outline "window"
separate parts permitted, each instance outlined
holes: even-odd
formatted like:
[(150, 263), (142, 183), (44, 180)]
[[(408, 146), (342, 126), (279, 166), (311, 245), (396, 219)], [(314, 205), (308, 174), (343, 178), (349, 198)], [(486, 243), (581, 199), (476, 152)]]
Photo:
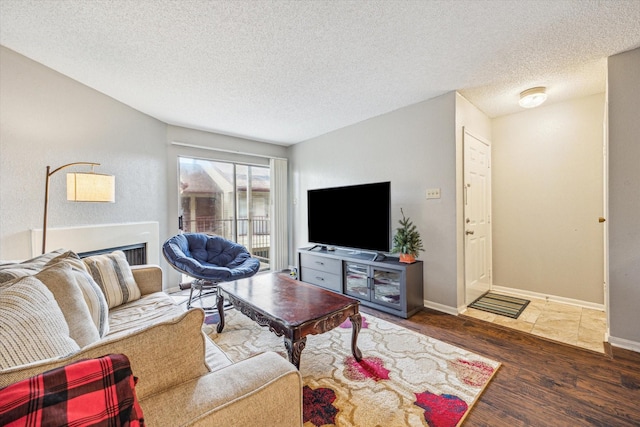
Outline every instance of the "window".
[(185, 157), (179, 157), (179, 179), (180, 215), (182, 219), (182, 229), (186, 232), (199, 232), (219, 235), (243, 245), (262, 262), (261, 270), (270, 269), (270, 244), (271, 222), (270, 216), (271, 176), (269, 167)]

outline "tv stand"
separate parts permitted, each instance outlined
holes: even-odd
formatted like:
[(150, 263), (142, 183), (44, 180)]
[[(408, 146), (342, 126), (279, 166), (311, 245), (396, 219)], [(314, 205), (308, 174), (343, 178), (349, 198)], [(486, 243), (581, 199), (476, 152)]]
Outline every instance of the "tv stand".
[(298, 250), (299, 279), (305, 282), (356, 298), (364, 305), (402, 317), (407, 318), (423, 308), (424, 304), (423, 293), (423, 261), (417, 261), (411, 264), (401, 263), (394, 257), (388, 257), (379, 253), (364, 252), (342, 249), (330, 251), (317, 245), (312, 248), (303, 248)]
[(373, 261), (383, 261), (387, 258), (385, 254), (378, 252), (374, 255)]

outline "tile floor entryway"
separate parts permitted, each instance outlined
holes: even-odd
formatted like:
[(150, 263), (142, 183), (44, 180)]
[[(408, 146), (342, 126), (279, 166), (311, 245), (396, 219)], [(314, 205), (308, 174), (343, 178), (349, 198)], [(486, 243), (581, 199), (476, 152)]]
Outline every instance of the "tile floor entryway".
[(510, 318), (471, 308), (462, 313), (464, 315), (515, 329), (545, 338), (603, 353), (605, 352), (603, 343), (606, 329), (606, 317), (605, 312), (561, 303), (532, 298), (525, 298), (531, 301), (517, 319)]

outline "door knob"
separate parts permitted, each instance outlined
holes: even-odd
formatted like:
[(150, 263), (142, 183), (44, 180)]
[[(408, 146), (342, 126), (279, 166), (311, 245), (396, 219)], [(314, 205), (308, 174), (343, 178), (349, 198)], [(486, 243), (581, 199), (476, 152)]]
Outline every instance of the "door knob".
[(604, 223), (606, 220), (604, 217), (599, 217), (599, 223)]
[(464, 233), (468, 235), (473, 235), (474, 233), (474, 231), (472, 230), (468, 230)]

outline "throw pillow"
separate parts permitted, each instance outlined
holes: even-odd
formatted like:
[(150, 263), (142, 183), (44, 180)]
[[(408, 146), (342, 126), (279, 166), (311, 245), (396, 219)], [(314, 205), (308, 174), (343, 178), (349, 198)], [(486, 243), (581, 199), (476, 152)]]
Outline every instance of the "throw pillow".
[(109, 254), (88, 257), (83, 259), (88, 271), (99, 286), (105, 295), (109, 308), (113, 308), (128, 302), (140, 299), (141, 293), (137, 284), (134, 279), (131, 269), (122, 251), (115, 251)]
[(41, 281), (34, 277), (30, 276), (20, 279), (11, 285), (0, 289), (0, 370), (41, 360), (64, 356), (80, 350), (78, 345), (69, 335), (69, 329), (64, 317), (53, 295)]
[(94, 359), (83, 360), (39, 374), (10, 385), (0, 390), (0, 419), (8, 425), (63, 425), (67, 426), (102, 425), (108, 426), (127, 425), (131, 427), (144, 426), (143, 414), (136, 395), (135, 388), (136, 379), (133, 375), (128, 358), (121, 354), (113, 354)]
[(91, 318), (97, 328), (100, 338), (104, 337), (109, 333), (108, 312), (108, 305), (105, 296), (103, 292), (93, 278), (87, 271), (84, 263), (73, 251), (68, 251), (51, 260), (45, 267), (63, 263), (71, 266), (75, 277), (76, 282), (79, 286), (89, 310)]
[(69, 327), (70, 336), (81, 348), (100, 339), (100, 335), (97, 327), (93, 322), (89, 309), (79, 285), (77, 281), (78, 276), (83, 273), (72, 270), (71, 265), (65, 262), (64, 262), (45, 268), (34, 276), (44, 284), (51, 291), (61, 310)]
[(58, 249), (19, 263), (5, 264), (0, 265), (0, 284), (10, 281), (14, 279), (35, 274), (43, 268), (47, 262), (48, 262), (66, 251), (63, 249)]

